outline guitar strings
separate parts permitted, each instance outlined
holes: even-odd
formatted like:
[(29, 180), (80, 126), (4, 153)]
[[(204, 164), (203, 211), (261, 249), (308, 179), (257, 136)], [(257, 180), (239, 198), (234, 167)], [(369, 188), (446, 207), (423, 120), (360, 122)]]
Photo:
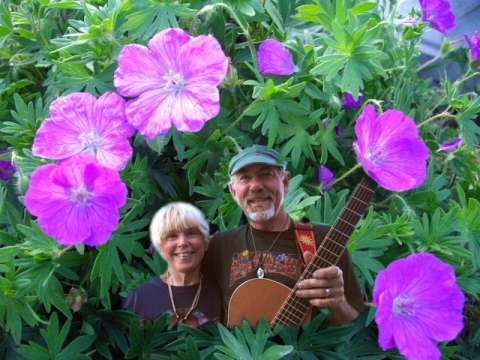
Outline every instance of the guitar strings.
[[(374, 191), (360, 183), (352, 194), (346, 206), (343, 210), (331, 231), (327, 235), (321, 245), (321, 249), (327, 249), (328, 254), (322, 257), (328, 259), (315, 258), (313, 262), (319, 268), (321, 264), (316, 264), (318, 259), (323, 260), (328, 264), (336, 263), (342, 254), (345, 247), (336, 240), (343, 241), (348, 240), (349, 236), (343, 231), (352, 232), (355, 228), (352, 222), (357, 223), (361, 217), (365, 207), (369, 205), (370, 197), (373, 195)], [(304, 299), (297, 298), (292, 291), (281, 308), (282, 312), (277, 312), (274, 319), (274, 323), (289, 321), (294, 325), (299, 323), (294, 321), (296, 319), (301, 321), (309, 306)], [(341, 223), (349, 225), (350, 229), (341, 228)], [(334, 246), (333, 252), (328, 247), (329, 243)], [(311, 270), (305, 273), (307, 274), (315, 270), (312, 265)], [(338, 256), (335, 252), (341, 252)], [(303, 314), (300, 319), (299, 314)], [(339, 251), (337, 247), (340, 247)]]

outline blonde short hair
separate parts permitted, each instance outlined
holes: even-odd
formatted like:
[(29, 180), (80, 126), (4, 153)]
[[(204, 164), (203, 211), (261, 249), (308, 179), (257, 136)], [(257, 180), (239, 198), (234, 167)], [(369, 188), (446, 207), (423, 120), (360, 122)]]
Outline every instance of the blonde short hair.
[(210, 236), (209, 235), (209, 225), (203, 213), (196, 207), (191, 204), (184, 202), (171, 202), (159, 209), (154, 215), (150, 224), (150, 239), (153, 246), (160, 252), (160, 245), (162, 241), (169, 232), (176, 231), (184, 231), (191, 228), (197, 228), (203, 236), (206, 243), (208, 244)]

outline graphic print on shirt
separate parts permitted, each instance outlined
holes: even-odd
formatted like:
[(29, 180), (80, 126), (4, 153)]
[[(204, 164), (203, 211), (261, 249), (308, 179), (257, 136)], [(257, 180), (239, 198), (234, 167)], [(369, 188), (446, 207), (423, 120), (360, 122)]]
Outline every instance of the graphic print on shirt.
[(289, 254), (281, 252), (266, 252), (258, 251), (257, 253), (246, 250), (239, 253), (234, 253), (232, 257), (232, 261), (230, 269), (230, 286), (240, 279), (245, 277), (250, 273), (256, 271), (259, 260), (263, 257), (263, 265), (262, 267), (266, 273), (274, 273), (285, 276), (295, 281), (298, 279), (302, 271), (303, 264), (296, 254)]

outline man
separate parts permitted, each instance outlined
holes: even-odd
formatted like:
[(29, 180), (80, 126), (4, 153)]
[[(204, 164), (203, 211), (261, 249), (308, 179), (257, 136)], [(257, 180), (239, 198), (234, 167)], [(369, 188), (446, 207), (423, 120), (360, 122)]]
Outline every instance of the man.
[[(251, 279), (260, 278), (270, 279), (292, 288), (303, 271), (304, 261), (308, 262), (313, 257), (312, 253), (301, 254), (295, 235), (295, 225), (288, 215), (284, 207), (284, 198), (288, 190), (289, 178), (285, 162), (281, 160), (277, 152), (264, 146), (255, 145), (241, 151), (231, 159), (229, 166), (230, 181), (229, 189), (236, 202), (242, 209), (248, 220), (248, 224), (226, 232), (215, 234), (212, 239), (204, 262), (206, 275), (215, 278), (222, 292), (226, 320), (228, 313), (227, 307), (234, 292), (238, 291), (239, 286), (245, 284)], [(332, 314), (327, 322), (331, 325), (339, 325), (355, 319), (363, 307), (363, 301), (354, 276), (348, 255), (345, 251), (337, 265), (316, 270), (311, 278), (302, 281), (297, 285), (296, 297), (305, 299), (315, 308), (329, 308)], [(327, 226), (314, 226), (315, 243), (319, 244), (329, 230)], [(255, 301), (255, 293), (246, 299)]]

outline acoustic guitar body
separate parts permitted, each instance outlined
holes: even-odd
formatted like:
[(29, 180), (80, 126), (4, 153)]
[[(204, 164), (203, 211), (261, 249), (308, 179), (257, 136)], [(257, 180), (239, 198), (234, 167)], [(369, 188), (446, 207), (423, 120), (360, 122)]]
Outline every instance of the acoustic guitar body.
[[(228, 313), (227, 326), (231, 327), (241, 324), (243, 319), (247, 320), (251, 326), (256, 326), (259, 320), (264, 319), (271, 322), (293, 289), (274, 280), (262, 278), (264, 279), (252, 279), (248, 280), (238, 287), (233, 293), (229, 302)], [(309, 318), (310, 313), (306, 312), (304, 322)]]

